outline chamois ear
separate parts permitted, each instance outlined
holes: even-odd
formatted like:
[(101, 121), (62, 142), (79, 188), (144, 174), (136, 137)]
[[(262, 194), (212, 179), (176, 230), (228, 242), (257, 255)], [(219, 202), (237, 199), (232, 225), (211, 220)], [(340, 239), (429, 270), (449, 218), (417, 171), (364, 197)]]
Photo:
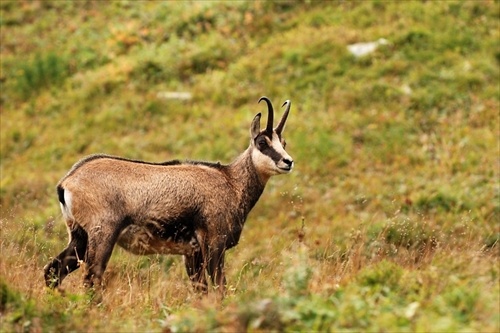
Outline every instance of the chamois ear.
[(251, 125), (251, 138), (254, 139), (260, 134), (260, 125), (261, 113), (258, 113), (254, 118)]

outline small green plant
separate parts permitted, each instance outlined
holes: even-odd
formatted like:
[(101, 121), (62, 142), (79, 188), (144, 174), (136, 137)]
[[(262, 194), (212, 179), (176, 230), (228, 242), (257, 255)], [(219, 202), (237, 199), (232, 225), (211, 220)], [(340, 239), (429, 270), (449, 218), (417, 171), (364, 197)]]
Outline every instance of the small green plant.
[(46, 54), (37, 54), (33, 60), (25, 62), (19, 69), (17, 75), (17, 91), (24, 99), (44, 88), (54, 85), (60, 85), (69, 74), (68, 62), (61, 56), (54, 53), (50, 53)]
[(441, 210), (447, 212), (458, 210), (467, 209), (467, 207), (462, 204), (459, 204), (458, 200), (454, 196), (444, 193), (440, 192), (435, 194), (427, 196), (423, 196), (417, 200), (416, 205), (416, 209), (420, 209), (427, 212), (432, 211)]
[(286, 258), (289, 269), (284, 273), (283, 287), (286, 294), (292, 299), (300, 297), (307, 296), (308, 292), (308, 287), (312, 273), (312, 271), (308, 263), (309, 252), (307, 248), (303, 243), (299, 243), (295, 253), (291, 254), (289, 258)]
[(21, 298), (19, 294), (10, 289), (10, 288), (7, 284), (3, 279), (4, 278), (0, 278), (0, 313), (2, 313), (6, 311), (8, 307), (15, 306), (13, 307), (18, 306), (21, 302)]
[(36, 315), (35, 302), (31, 299), (27, 299), (21, 294), (10, 286), (0, 276), (0, 327), (8, 329), (8, 328), (21, 327), (28, 328), (32, 325), (32, 320)]

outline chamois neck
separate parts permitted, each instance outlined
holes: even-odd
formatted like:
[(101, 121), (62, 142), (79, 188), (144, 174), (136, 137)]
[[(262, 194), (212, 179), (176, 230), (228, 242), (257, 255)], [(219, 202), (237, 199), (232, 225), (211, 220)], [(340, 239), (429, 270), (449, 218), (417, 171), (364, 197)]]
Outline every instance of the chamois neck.
[(243, 178), (247, 179), (251, 183), (252, 187), (258, 185), (264, 188), (268, 181), (270, 177), (266, 175), (263, 175), (258, 172), (252, 159), (251, 153), (251, 149), (250, 147), (236, 158), (232, 163), (228, 165), (228, 169), (231, 176), (239, 180), (240, 184)]
[(240, 206), (244, 211), (245, 216), (251, 210), (260, 197), (263, 191), (269, 177), (262, 177), (258, 172), (252, 160), (251, 151), (249, 148), (239, 156), (230, 164), (228, 166), (228, 173), (233, 182), (238, 194), (238, 198), (240, 202)]

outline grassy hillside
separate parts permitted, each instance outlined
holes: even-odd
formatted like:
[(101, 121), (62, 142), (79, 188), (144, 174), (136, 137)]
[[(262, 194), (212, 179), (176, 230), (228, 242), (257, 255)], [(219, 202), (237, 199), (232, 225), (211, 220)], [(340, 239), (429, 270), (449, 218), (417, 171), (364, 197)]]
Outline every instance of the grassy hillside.
[[(263, 2), (1, 1), (0, 6), (1, 59), (0, 140), (0, 331), (165, 331), (462, 331), (495, 332), (500, 331), (499, 240), (500, 236), (499, 135), (499, 3), (491, 1), (364, 2), (268, 1)], [(187, 158), (228, 163), (248, 146), (250, 122), (255, 114), (266, 109), (256, 101), (264, 94), (277, 104), (291, 98), (292, 108), (285, 132), (288, 151), (296, 163), (293, 174), (272, 178), (261, 199), (249, 217), (239, 245), (227, 257), (228, 296), (220, 303), (192, 292), (180, 257), (166, 256), (135, 257), (116, 247), (107, 269), (105, 298), (97, 306), (81, 286), (82, 274), (78, 270), (64, 281), (63, 290), (53, 291), (44, 288), (42, 267), (67, 244), (67, 235), (55, 193), (55, 184), (80, 157), (99, 152), (152, 161)], [(384, 37), (388, 42), (364, 57), (354, 57), (346, 47), (354, 43), (374, 41)], [(190, 100), (170, 99), (167, 92), (190, 92)]]

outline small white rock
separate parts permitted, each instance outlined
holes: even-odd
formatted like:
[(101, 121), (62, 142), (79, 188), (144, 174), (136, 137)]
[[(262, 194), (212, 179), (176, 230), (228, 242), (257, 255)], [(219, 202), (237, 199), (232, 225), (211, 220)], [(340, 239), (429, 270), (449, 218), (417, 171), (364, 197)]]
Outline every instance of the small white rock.
[(351, 54), (352, 54), (356, 57), (361, 57), (368, 54), (373, 52), (381, 45), (386, 45), (390, 43), (386, 40), (387, 39), (381, 38), (376, 41), (372, 42), (361, 43), (357, 43), (349, 45), (347, 47)]
[(158, 92), (157, 94), (157, 98), (162, 99), (171, 99), (184, 100), (188, 100), (192, 99), (192, 94), (189, 92), (172, 92), (165, 91), (161, 92)]

